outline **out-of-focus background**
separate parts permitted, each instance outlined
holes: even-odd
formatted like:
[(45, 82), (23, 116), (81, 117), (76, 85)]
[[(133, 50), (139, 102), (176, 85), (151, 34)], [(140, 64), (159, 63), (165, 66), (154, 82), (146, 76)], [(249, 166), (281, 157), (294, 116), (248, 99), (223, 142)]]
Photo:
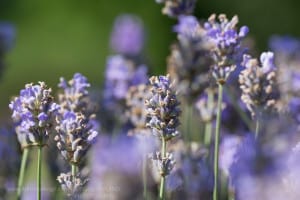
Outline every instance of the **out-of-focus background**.
[[(144, 54), (153, 74), (164, 73), (166, 57), (169, 53), (169, 46), (176, 37), (169, 28), (177, 22), (161, 14), (161, 5), (156, 4), (154, 0), (91, 0), (87, 1), (69, 0), (54, 0), (50, 1), (30, 0), (0, 0), (0, 21), (12, 23), (16, 30), (16, 36), (15, 47), (5, 56), (6, 68), (1, 72), (0, 89), (0, 120), (9, 120), (8, 104), (12, 95), (17, 95), (20, 89), (24, 87), (25, 83), (40, 81), (45, 81), (51, 88), (56, 88), (59, 77), (63, 76), (70, 80), (75, 71), (86, 75), (94, 87), (100, 88), (103, 81), (103, 74), (107, 57), (111, 52), (109, 45), (109, 38), (113, 22), (116, 16), (125, 13), (131, 13), (140, 16), (144, 22), (147, 33), (146, 47)], [(300, 1), (294, 0), (283, 1), (279, 0), (222, 0), (208, 1), (199, 0), (197, 5), (196, 14), (199, 18), (207, 18), (212, 13), (225, 13), (230, 17), (237, 13), (240, 19), (240, 25), (248, 25), (250, 29), (250, 36), (256, 41), (256, 45), (260, 51), (267, 49), (268, 40), (271, 35), (276, 34), (283, 35), (287, 34), (300, 37), (300, 27), (298, 23), (299, 16)]]

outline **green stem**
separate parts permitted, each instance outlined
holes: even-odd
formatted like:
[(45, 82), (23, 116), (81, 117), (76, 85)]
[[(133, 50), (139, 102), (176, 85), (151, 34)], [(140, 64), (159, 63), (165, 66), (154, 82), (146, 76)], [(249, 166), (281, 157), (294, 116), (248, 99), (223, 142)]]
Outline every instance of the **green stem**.
[(217, 114), (216, 123), (215, 136), (214, 155), (214, 185), (213, 196), (213, 200), (217, 200), (218, 198), (218, 171), (219, 165), (218, 161), (219, 155), (219, 145), (220, 131), (221, 115), (222, 103), (223, 89), (223, 85), (219, 83), (218, 86), (218, 97)]
[(22, 159), (20, 169), (18, 181), (17, 195), (17, 199), (20, 200), (21, 198), (22, 188), (23, 190), (24, 174), (25, 170), (28, 157), (29, 151), (29, 149), (28, 148), (24, 148), (23, 151), (22, 155)]
[[(164, 200), (165, 198), (165, 174), (163, 174), (162, 176), (161, 174), (160, 190), (159, 194), (159, 198), (160, 200)], [(162, 159), (165, 159), (166, 157), (166, 141), (163, 137), (162, 139), (162, 150), (161, 148)]]
[(76, 177), (76, 165), (72, 164), (71, 165), (71, 173), (73, 177)]
[[(211, 143), (212, 126), (212, 120), (205, 122), (205, 129), (204, 142), (205, 146), (209, 147)], [(207, 92), (208, 96), (208, 105), (207, 105), (209, 110), (213, 110), (214, 104), (214, 93), (213, 89), (209, 89)]]
[(192, 141), (191, 136), (190, 126), (191, 124), (191, 120), (193, 113), (193, 106), (188, 104), (186, 107), (186, 115), (185, 130), (186, 131), (185, 136), (186, 136), (185, 139), (187, 141), (185, 141), (188, 147), (188, 150), (190, 150), (191, 142)]
[(41, 166), (42, 162), (41, 164), (42, 156), (42, 146), (38, 146), (38, 158), (37, 173), (37, 199), (40, 200), (41, 200)]
[(142, 170), (143, 186), (143, 196), (145, 200), (149, 199), (148, 198), (147, 193), (148, 195), (147, 188), (147, 156), (145, 155), (144, 154), (142, 166)]
[(257, 117), (256, 122), (255, 134), (255, 138), (256, 140), (259, 134), (260, 125), (259, 121), (259, 117)]

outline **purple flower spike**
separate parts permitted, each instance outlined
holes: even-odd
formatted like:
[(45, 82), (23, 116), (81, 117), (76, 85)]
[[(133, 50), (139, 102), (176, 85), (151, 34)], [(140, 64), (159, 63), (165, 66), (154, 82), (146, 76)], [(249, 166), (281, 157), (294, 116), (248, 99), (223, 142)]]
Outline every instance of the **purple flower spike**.
[(173, 27), (174, 32), (175, 32), (186, 37), (191, 38), (195, 37), (200, 27), (199, 23), (196, 17), (192, 16), (181, 16), (178, 18), (179, 22), (176, 26)]
[(169, 76), (160, 76), (158, 77), (154, 76), (150, 78), (150, 82), (151, 86), (150, 90), (152, 94), (149, 99), (146, 100), (145, 103), (147, 107), (147, 111), (150, 118), (146, 126), (152, 129), (153, 134), (159, 138), (165, 140), (169, 140), (173, 138), (179, 134), (177, 128), (179, 125), (179, 116), (181, 112), (179, 108), (179, 101), (178, 101), (174, 90), (172, 84), (170, 84), (170, 80)]
[(63, 93), (59, 94), (59, 102), (61, 106), (56, 120), (57, 122), (56, 130), (58, 134), (54, 138), (57, 143), (57, 146), (61, 153), (64, 158), (70, 163), (75, 165), (79, 164), (82, 159), (87, 152), (90, 147), (94, 142), (98, 133), (99, 125), (95, 119), (94, 109), (89, 109), (89, 105), (92, 104), (89, 98), (88, 90), (87, 89), (90, 85), (87, 80), (88, 79), (77, 72), (70, 81), (66, 82), (62, 77), (59, 86), (63, 89)]
[(60, 107), (57, 104), (53, 103), (53, 97), (50, 95), (51, 89), (47, 89), (44, 82), (40, 82), (39, 85), (27, 84), (24, 89), (20, 91), (20, 96), (15, 98), (9, 105), (9, 107), (13, 112), (12, 116), (15, 126), (18, 137), (20, 143), (23, 148), (32, 145), (43, 145), (46, 143), (54, 123), (54, 119), (57, 114), (57, 109), (52, 109)]
[(136, 56), (140, 54), (144, 46), (144, 30), (142, 21), (136, 16), (132, 15), (120, 15), (115, 21), (110, 43), (112, 50), (116, 52), (117, 53), (132, 56)]
[(275, 108), (276, 101), (278, 100), (278, 89), (276, 85), (276, 68), (274, 64), (274, 54), (271, 52), (263, 52), (260, 57), (261, 63), (259, 63), (257, 59), (253, 59), (250, 55), (244, 55), (244, 59), (241, 65), (245, 67), (239, 76), (240, 87), (242, 91), (241, 99), (246, 105), (248, 109), (251, 113), (253, 117), (263, 110), (271, 109)]
[(206, 34), (209, 40), (214, 44), (214, 48), (212, 48), (211, 53), (213, 60), (214, 58), (213, 72), (213, 76), (219, 84), (223, 84), (226, 82), (229, 76), (235, 69), (237, 65), (240, 61), (243, 53), (246, 50), (241, 47), (241, 42), (244, 37), (248, 34), (249, 30), (246, 26), (241, 27), (239, 31), (237, 29), (238, 18), (239, 17), (235, 16), (230, 20), (227, 19), (226, 15), (222, 14), (218, 15), (218, 22), (217, 17), (214, 13), (204, 25), (204, 29), (206, 30)]

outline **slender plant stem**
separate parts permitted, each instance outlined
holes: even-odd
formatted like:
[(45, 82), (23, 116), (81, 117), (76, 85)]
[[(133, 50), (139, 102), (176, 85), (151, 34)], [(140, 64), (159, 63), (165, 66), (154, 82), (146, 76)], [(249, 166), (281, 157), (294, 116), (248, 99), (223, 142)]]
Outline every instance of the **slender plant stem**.
[(23, 190), (24, 175), (27, 161), (29, 152), (29, 149), (28, 148), (24, 148), (22, 154), (22, 159), (20, 169), (18, 181), (17, 195), (17, 199), (20, 200), (21, 198), (22, 188)]
[[(164, 200), (165, 198), (165, 175), (164, 173), (161, 177), (160, 187), (159, 198), (160, 200)], [(162, 139), (162, 150), (161, 148), (162, 159), (165, 159), (166, 157), (166, 141), (163, 137)]]
[(191, 140), (191, 131), (190, 127), (191, 123), (191, 119), (193, 114), (193, 106), (189, 104), (187, 104), (186, 109), (186, 114), (185, 129), (186, 133), (185, 134), (186, 141), (185, 141), (188, 147), (188, 150), (190, 150), (191, 142), (192, 138)]
[(217, 114), (216, 123), (215, 136), (214, 155), (214, 185), (213, 196), (213, 200), (217, 200), (218, 198), (218, 177), (219, 165), (218, 161), (219, 155), (219, 144), (220, 132), (221, 114), (223, 113), (221, 113), (223, 90), (223, 85), (219, 83), (218, 86), (218, 97)]
[(148, 195), (147, 186), (147, 158), (146, 153), (143, 157), (142, 170), (143, 187), (143, 196), (145, 200), (149, 199), (148, 198), (147, 193)]
[[(205, 124), (204, 142), (204, 144), (208, 147), (210, 146), (211, 142), (212, 126), (212, 120), (208, 121)], [(214, 93), (213, 89), (208, 89), (207, 93), (208, 95), (208, 105), (207, 105), (209, 110), (213, 110), (214, 104)]]
[(73, 177), (76, 177), (76, 165), (72, 164), (71, 165), (71, 173)]
[(41, 167), (42, 162), (41, 164), (42, 158), (42, 146), (38, 146), (38, 158), (37, 173), (37, 199), (40, 200), (41, 200), (41, 168), (42, 166)]
[(260, 126), (259, 117), (257, 117), (256, 122), (255, 134), (255, 138), (256, 140), (259, 134), (259, 132)]

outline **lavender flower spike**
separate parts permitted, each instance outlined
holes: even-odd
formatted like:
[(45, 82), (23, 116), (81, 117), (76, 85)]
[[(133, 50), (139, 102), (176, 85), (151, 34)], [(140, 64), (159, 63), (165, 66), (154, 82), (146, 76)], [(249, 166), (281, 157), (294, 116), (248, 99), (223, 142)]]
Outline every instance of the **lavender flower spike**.
[(140, 54), (143, 49), (144, 45), (144, 30), (142, 22), (137, 16), (126, 14), (128, 15), (122, 15), (118, 17), (115, 21), (113, 29), (111, 36), (110, 45), (112, 50), (113, 50), (117, 53), (122, 54), (128, 56), (136, 56)]
[(89, 98), (87, 89), (90, 85), (85, 77), (78, 73), (76, 73), (73, 78), (69, 82), (69, 86), (66, 81), (62, 77), (59, 86), (64, 89), (63, 93), (59, 95), (59, 102), (61, 105), (61, 109), (60, 109), (56, 119), (57, 123), (56, 130), (58, 134), (54, 139), (57, 143), (57, 147), (61, 152), (62, 156), (70, 163), (74, 165), (78, 165), (81, 160), (88, 150), (98, 134), (98, 128), (99, 126), (95, 119), (95, 115), (93, 111), (88, 110), (88, 104), (91, 104)]
[(197, 19), (193, 16), (179, 16), (179, 23), (172, 29), (177, 33), (178, 43), (172, 46), (171, 53), (168, 59), (168, 71), (170, 74), (171, 78), (176, 84), (176, 88), (180, 96), (183, 96), (188, 103), (193, 103), (196, 99), (205, 89), (209, 85), (210, 77), (210, 67), (213, 63), (213, 61), (209, 55), (212, 44), (206, 40), (205, 35), (205, 31), (200, 25)]
[(17, 135), (22, 148), (33, 145), (45, 145), (53, 127), (59, 106), (53, 102), (53, 98), (50, 94), (52, 89), (47, 89), (46, 83), (40, 81), (38, 85), (28, 84), (20, 91), (20, 95), (13, 100), (9, 105), (9, 108), (13, 111), (12, 118), (14, 122)]
[(177, 99), (173, 86), (170, 82), (170, 78), (168, 74), (167, 76), (160, 76), (158, 77), (154, 76), (150, 78), (151, 90), (150, 88), (152, 94), (151, 98), (146, 100), (145, 103), (148, 109), (147, 110), (150, 119), (147, 124), (147, 127), (151, 128), (154, 134), (160, 138), (160, 139), (169, 140), (178, 135), (180, 133), (176, 130), (179, 125), (179, 116), (181, 112), (179, 106), (180, 103)]
[(249, 30), (247, 26), (243, 26), (238, 31), (236, 26), (238, 22), (238, 18), (239, 17), (235, 16), (229, 21), (226, 16), (227, 15), (221, 14), (218, 16), (219, 22), (216, 21), (216, 14), (212, 14), (204, 26), (207, 32), (207, 36), (210, 41), (215, 44), (215, 47), (212, 49), (211, 54), (215, 62), (212, 68), (214, 77), (218, 83), (223, 84), (225, 83), (227, 79), (231, 72), (235, 69), (238, 62), (240, 61), (241, 57), (245, 50), (241, 48), (241, 42), (244, 37), (248, 34)]
[(259, 64), (258, 60), (253, 58), (249, 55), (244, 55), (244, 58), (242, 64), (246, 69), (242, 71), (239, 77), (240, 87), (242, 91), (241, 99), (246, 105), (248, 109), (251, 113), (253, 117), (256, 115), (257, 110), (274, 108), (277, 98), (276, 94), (277, 90), (276, 83), (276, 69), (274, 63), (274, 54), (271, 52), (263, 52), (260, 57), (261, 64)]
[(87, 103), (83, 99), (88, 96), (88, 93), (87, 88), (91, 85), (87, 82), (87, 78), (79, 73), (76, 73), (71, 80), (67, 82), (62, 76), (60, 79), (60, 83), (57, 85), (64, 90), (64, 93), (60, 94), (59, 97), (59, 101), (61, 105), (63, 108), (75, 111), (85, 108)]

